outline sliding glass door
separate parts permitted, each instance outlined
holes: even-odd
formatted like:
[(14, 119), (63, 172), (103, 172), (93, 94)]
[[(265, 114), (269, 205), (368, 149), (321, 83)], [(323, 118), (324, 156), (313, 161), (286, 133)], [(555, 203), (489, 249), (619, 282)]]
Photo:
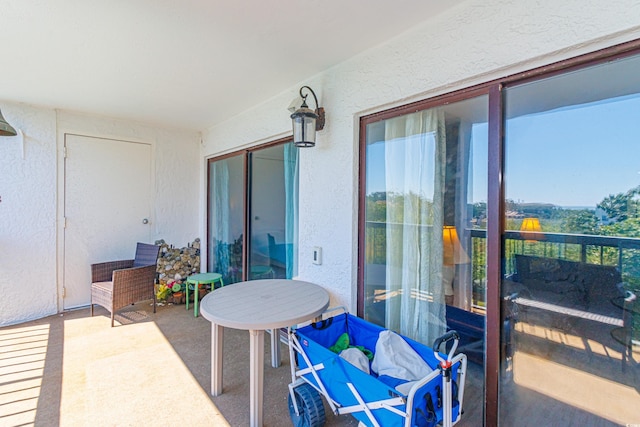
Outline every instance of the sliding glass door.
[(208, 175), (209, 185), (208, 197), (209, 201), (208, 228), (209, 232), (208, 245), (208, 271), (221, 273), (225, 284), (234, 283), (242, 280), (244, 244), (245, 190), (245, 157), (242, 153), (210, 162)]
[(549, 419), (542, 415), (552, 409), (554, 425), (629, 425), (640, 422), (640, 395), (638, 298), (640, 294), (640, 129), (640, 55), (506, 88), (505, 93), (506, 108), (504, 241), (502, 293), (510, 320), (502, 335), (504, 348), (508, 349), (502, 371), (500, 418), (503, 425), (539, 425)]
[(424, 101), (361, 118), (358, 315), (429, 345), (445, 329), (457, 330), (461, 336), (459, 350), (469, 357), (462, 423), (494, 425), (636, 425), (640, 406), (640, 213), (640, 120), (640, 40)]
[[(364, 243), (363, 248), (364, 267), (362, 297), (364, 318), (428, 344), (446, 331), (448, 318), (462, 312), (479, 313), (478, 320), (482, 329), (484, 304), (484, 274), (485, 246), (477, 241), (483, 241), (486, 215), (487, 139), (487, 100), (485, 95), (447, 105), (438, 106), (371, 122), (366, 125), (365, 158)], [(477, 350), (481, 361), (482, 351), (481, 345)]]
[(448, 329), (457, 329), (461, 337), (460, 348), (472, 362), (467, 371), (466, 417), (481, 420), (484, 383), (483, 373), (485, 325), (487, 183), (488, 129), (488, 100), (485, 94), (456, 102), (427, 105), (389, 114), (384, 118), (370, 117), (366, 123), (363, 156), (364, 200), (360, 201), (364, 218), (364, 231), (360, 244), (361, 274), (360, 301), (360, 316), (430, 346)]
[(290, 142), (272, 144), (223, 158), (209, 160), (209, 212), (208, 263), (209, 271), (221, 272), (226, 284), (245, 280), (275, 278), (292, 278), (297, 274), (298, 174), (298, 149)]
[(257, 150), (251, 153), (251, 172), (250, 225), (251, 247), (249, 259), (249, 279), (272, 278), (292, 278), (297, 272), (296, 252), (298, 205), (297, 200), (298, 164), (297, 160), (298, 150), (292, 143)]

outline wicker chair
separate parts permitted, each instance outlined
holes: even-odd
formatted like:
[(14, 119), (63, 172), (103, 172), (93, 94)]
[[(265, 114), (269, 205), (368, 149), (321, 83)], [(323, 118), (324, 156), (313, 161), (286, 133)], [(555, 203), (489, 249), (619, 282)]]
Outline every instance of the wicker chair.
[(160, 247), (153, 245), (141, 243), (137, 243), (135, 259), (106, 262), (91, 265), (92, 280), (91, 291), (91, 316), (93, 316), (94, 304), (102, 306), (111, 313), (111, 327), (114, 327), (114, 315), (117, 310), (143, 300), (153, 299), (153, 311), (156, 312), (156, 298), (154, 286), (156, 275), (157, 260)]

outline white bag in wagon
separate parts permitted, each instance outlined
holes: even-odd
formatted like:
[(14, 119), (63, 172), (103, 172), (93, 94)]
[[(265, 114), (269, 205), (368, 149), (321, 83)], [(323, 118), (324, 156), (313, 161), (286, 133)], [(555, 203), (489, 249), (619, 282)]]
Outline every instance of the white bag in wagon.
[(385, 375), (391, 377), (408, 381), (414, 381), (422, 378), (433, 372), (429, 366), (411, 347), (401, 336), (394, 332), (389, 330), (383, 330), (379, 335), (376, 345), (373, 361), (371, 367), (374, 372), (379, 376)]

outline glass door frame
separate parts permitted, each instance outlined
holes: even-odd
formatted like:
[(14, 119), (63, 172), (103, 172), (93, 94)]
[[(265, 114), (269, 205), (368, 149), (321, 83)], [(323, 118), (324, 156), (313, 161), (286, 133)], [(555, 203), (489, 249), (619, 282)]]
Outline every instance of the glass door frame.
[(502, 314), (502, 262), (504, 251), (503, 237), (505, 229), (504, 219), (505, 205), (505, 191), (503, 179), (505, 156), (504, 140), (505, 135), (504, 100), (504, 88), (565, 73), (629, 56), (640, 55), (640, 39), (631, 41), (522, 72), (449, 93), (360, 117), (359, 134), (358, 235), (357, 284), (357, 313), (361, 318), (364, 312), (365, 230), (366, 196), (366, 126), (378, 121), (449, 103), (460, 101), (481, 95), (488, 95), (489, 109), (488, 138), (488, 191), (487, 195), (486, 266), (487, 285), (486, 290), (485, 348), (484, 425), (499, 425), (499, 391), (501, 356)]
[(242, 272), (241, 281), (248, 281), (249, 263), (249, 239), (251, 231), (251, 223), (250, 219), (251, 211), (251, 155), (255, 152), (263, 149), (277, 146), (292, 142), (292, 135), (248, 148), (213, 157), (207, 159), (207, 167), (206, 174), (207, 178), (206, 193), (206, 234), (207, 256), (206, 265), (209, 265), (209, 247), (212, 231), (210, 225), (212, 186), (210, 175), (210, 167), (212, 163), (222, 160), (241, 155), (243, 156), (243, 203), (244, 207), (243, 218), (242, 253)]

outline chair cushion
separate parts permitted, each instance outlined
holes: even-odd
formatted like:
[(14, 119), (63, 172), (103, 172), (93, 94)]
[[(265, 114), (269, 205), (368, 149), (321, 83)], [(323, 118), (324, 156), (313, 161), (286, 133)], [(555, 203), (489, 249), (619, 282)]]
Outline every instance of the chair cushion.
[(105, 291), (112, 292), (113, 288), (113, 282), (111, 281), (107, 281), (103, 282), (96, 282), (92, 283), (92, 287), (100, 289)]

